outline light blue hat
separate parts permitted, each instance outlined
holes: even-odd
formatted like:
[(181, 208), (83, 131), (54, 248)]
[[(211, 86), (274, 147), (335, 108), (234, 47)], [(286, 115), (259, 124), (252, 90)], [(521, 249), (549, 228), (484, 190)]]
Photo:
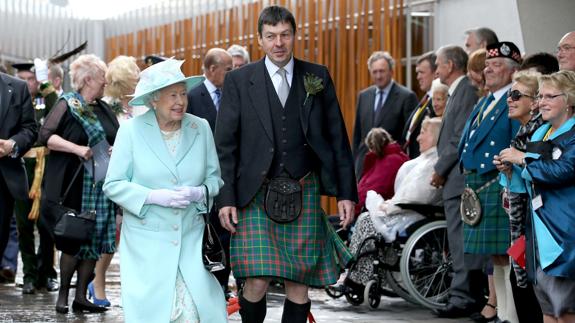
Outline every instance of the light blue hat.
[(181, 70), (181, 67), (184, 61), (170, 58), (162, 62), (153, 65), (147, 68), (140, 73), (140, 79), (136, 86), (133, 98), (129, 101), (129, 105), (134, 106), (149, 105), (149, 96), (156, 91), (174, 84), (184, 82), (188, 91), (203, 82), (205, 78), (202, 76), (196, 76), (186, 77)]

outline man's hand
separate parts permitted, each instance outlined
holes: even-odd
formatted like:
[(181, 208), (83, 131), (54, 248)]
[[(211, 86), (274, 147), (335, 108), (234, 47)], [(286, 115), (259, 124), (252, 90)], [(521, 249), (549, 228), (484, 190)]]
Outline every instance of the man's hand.
[(11, 154), (15, 143), (13, 140), (9, 139), (8, 140), (0, 139), (0, 158), (7, 156)]
[(237, 208), (235, 207), (230, 206), (227, 206), (220, 208), (218, 216), (222, 227), (229, 231), (233, 234), (236, 232), (235, 227), (235, 226), (238, 222), (237, 213)]
[(340, 225), (346, 230), (347, 226), (351, 224), (354, 218), (355, 204), (353, 201), (349, 200), (341, 200), (337, 202), (337, 203), (340, 220)]
[(433, 171), (431, 179), (430, 184), (431, 185), (437, 188), (442, 188), (445, 183), (446, 179), (440, 175)]

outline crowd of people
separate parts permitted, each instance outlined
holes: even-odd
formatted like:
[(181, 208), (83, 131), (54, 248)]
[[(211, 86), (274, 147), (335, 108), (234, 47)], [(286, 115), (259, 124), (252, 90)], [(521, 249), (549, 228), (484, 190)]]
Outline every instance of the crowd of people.
[[(435, 312), (440, 317), (469, 317), (478, 322), (575, 322), (575, 217), (573, 209), (575, 174), (575, 30), (559, 39), (556, 55), (540, 53), (523, 55), (514, 43), (500, 40), (490, 28), (468, 29), (464, 46), (447, 45), (418, 57), (415, 70), (422, 97), (392, 79), (396, 59), (386, 52), (374, 51), (366, 63), (373, 85), (359, 92), (352, 137), (349, 141), (332, 79), (326, 67), (293, 57), (297, 28), (293, 14), (279, 5), (264, 8), (258, 19), (258, 41), (266, 57), (251, 64), (245, 47), (213, 48), (204, 54), (203, 75), (187, 77), (180, 71), (183, 61), (153, 56), (144, 59), (148, 66), (141, 71), (135, 57), (119, 56), (107, 64), (93, 54), (81, 55), (70, 64), (71, 92), (62, 92), (63, 69), (56, 63), (37, 59), (31, 64), (15, 64), (17, 78), (0, 73), (0, 255), (14, 253), (9, 241), (17, 239), (24, 266), (22, 294), (34, 294), (36, 290), (58, 291), (55, 312), (67, 314), (72, 276), (77, 275), (75, 294), (71, 307), (74, 312), (103, 312), (111, 305), (106, 296), (106, 271), (116, 251), (120, 249), (122, 305), (126, 322), (227, 322), (226, 300), (236, 296), (229, 286), (230, 274), (243, 283), (237, 294), (242, 322), (264, 323), (267, 306), (266, 294), (271, 280), (283, 283), (286, 293), (282, 322), (305, 323), (310, 312), (309, 288), (333, 285), (360, 248), (374, 248), (374, 244), (361, 242), (386, 227), (386, 241), (424, 216), (400, 206), (406, 204), (443, 206), (453, 273), (447, 305)], [(89, 240), (78, 243), (54, 234), (64, 208), (94, 214), (95, 225)], [(212, 273), (205, 268), (201, 255), (206, 212), (217, 231), (227, 258), (225, 269)], [(354, 227), (348, 243), (340, 238), (321, 209), (320, 195), (337, 197), (339, 227)], [(372, 274), (372, 260), (366, 258), (347, 276), (358, 286), (364, 286)], [(16, 269), (6, 265), (0, 276), (4, 282), (12, 280)], [(54, 261), (54, 247), (60, 251), (58, 284)], [(36, 253), (33, 228), (37, 227), (41, 246)], [(402, 226), (389, 231), (389, 224), (400, 217)]]

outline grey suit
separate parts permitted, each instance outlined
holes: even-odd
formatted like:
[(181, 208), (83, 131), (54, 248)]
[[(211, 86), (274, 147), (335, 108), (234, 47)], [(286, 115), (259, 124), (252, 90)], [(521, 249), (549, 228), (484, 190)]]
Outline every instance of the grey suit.
[(450, 96), (447, 103), (437, 146), (439, 158), (434, 168), (435, 172), (446, 179), (443, 189), (443, 195), (445, 214), (447, 225), (449, 247), (453, 261), (454, 276), (451, 285), (449, 302), (459, 307), (474, 306), (476, 297), (473, 296), (471, 270), (480, 269), (484, 261), (483, 257), (467, 257), (463, 251), (463, 228), (459, 210), (460, 198), (464, 185), (464, 177), (459, 167), (458, 145), (467, 119), (471, 113), (478, 99), (477, 90), (470, 82), (466, 75), (460, 82)]
[(360, 92), (358, 97), (355, 122), (353, 134), (353, 143), (352, 147), (357, 181), (360, 178), (363, 167), (364, 156), (368, 151), (364, 141), (367, 134), (373, 127), (382, 127), (397, 141), (402, 144), (404, 140), (402, 136), (403, 128), (415, 107), (419, 104), (416, 95), (410, 90), (405, 87), (394, 82), (382, 108), (382, 112), (378, 114), (377, 120), (374, 120), (374, 110), (377, 87), (372, 86)]

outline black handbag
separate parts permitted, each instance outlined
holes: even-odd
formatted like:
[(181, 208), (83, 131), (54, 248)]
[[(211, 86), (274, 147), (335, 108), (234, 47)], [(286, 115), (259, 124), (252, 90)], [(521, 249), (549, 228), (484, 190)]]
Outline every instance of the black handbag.
[(276, 177), (269, 182), (267, 187), (264, 204), (265, 210), (268, 217), (275, 222), (282, 224), (291, 222), (295, 220), (300, 216), (302, 209), (302, 187), (299, 181), (286, 177)]
[(214, 226), (210, 223), (209, 218), (210, 209), (209, 202), (209, 190), (205, 184), (205, 192), (206, 212), (202, 214), (205, 224), (202, 243), (202, 258), (204, 266), (209, 272), (214, 272), (224, 270), (226, 266), (226, 255)]
[[(75, 210), (64, 206), (63, 202), (66, 198), (72, 185), (76, 179), (80, 171), (83, 167), (83, 164), (80, 164), (73, 177), (64, 194), (56, 204), (50, 206), (50, 211), (58, 217), (54, 229), (54, 239), (57, 249), (69, 253), (76, 253), (79, 249), (81, 245), (86, 243), (91, 240), (95, 230), (96, 221), (96, 210), (90, 210), (79, 213)], [(91, 188), (90, 197), (95, 189), (95, 182)], [(94, 169), (94, 164), (92, 161), (92, 166)]]

